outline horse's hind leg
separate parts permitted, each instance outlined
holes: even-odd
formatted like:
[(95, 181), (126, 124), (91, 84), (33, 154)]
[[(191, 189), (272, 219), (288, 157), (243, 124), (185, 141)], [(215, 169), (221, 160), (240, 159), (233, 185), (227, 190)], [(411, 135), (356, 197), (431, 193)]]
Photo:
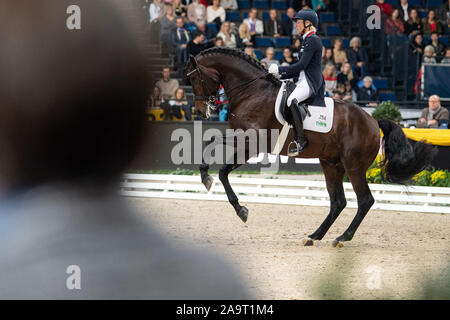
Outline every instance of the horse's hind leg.
[(240, 205), (238, 199), (231, 186), (229, 182), (228, 176), (231, 171), (242, 165), (240, 164), (224, 164), (219, 171), (219, 178), (226, 192), (228, 199), (230, 203), (234, 208), (237, 214), (244, 223), (247, 221), (248, 213), (248, 209), (245, 207)]
[(349, 170), (346, 171), (352, 184), (354, 190), (357, 196), (358, 208), (356, 215), (352, 221), (350, 225), (344, 233), (333, 241), (333, 246), (341, 247), (343, 241), (350, 241), (353, 237), (357, 229), (366, 215), (369, 210), (374, 203), (374, 199), (372, 195), (366, 180), (365, 170), (360, 169), (355, 171)]
[(326, 180), (327, 190), (329, 194), (330, 198), (330, 209), (329, 213), (325, 219), (316, 231), (308, 237), (308, 239), (303, 240), (303, 245), (308, 246), (313, 244), (313, 240), (321, 240), (332, 225), (335, 221), (346, 205), (346, 201), (343, 186), (343, 178), (345, 171), (342, 164), (331, 165), (321, 159), (321, 164)]

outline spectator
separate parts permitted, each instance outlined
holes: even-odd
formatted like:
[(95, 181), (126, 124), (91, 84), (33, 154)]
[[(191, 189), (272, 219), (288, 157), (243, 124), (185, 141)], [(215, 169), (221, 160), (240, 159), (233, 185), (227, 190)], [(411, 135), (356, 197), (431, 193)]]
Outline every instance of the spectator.
[(350, 81), (347, 81), (344, 86), (345, 86), (345, 90), (343, 94), (343, 100), (346, 101), (356, 101)]
[(311, 0), (303, 0), (299, 1), (294, 1), (294, 6), (298, 7), (297, 8), (297, 10), (306, 9), (312, 9), (312, 4)]
[(356, 85), (356, 80), (354, 77), (351, 66), (348, 62), (347, 62), (343, 64), (340, 70), (340, 72), (337, 76), (337, 82), (345, 85), (348, 81), (351, 85), (351, 87), (355, 87)]
[(436, 60), (434, 56), (435, 55), (435, 51), (433, 46), (431, 45), (427, 45), (424, 50), (423, 63), (436, 63)]
[(204, 42), (204, 33), (198, 30), (196, 30), (194, 35), (194, 39), (188, 42), (187, 47), (187, 56), (191, 55), (195, 56), (205, 49), (206, 45), (202, 42)]
[(224, 47), (224, 42), (222, 37), (218, 36), (219, 37), (216, 37), (214, 44), (215, 47)]
[(155, 86), (153, 89), (152, 94), (149, 99), (149, 108), (160, 108), (163, 101), (163, 98), (161, 94), (161, 91), (159, 87)]
[(435, 51), (435, 55), (439, 57), (441, 57), (445, 55), (445, 45), (440, 42), (438, 33), (437, 32), (433, 32), (432, 34), (431, 32), (430, 45), (432, 45)]
[(423, 41), (423, 36), (419, 33), (414, 36), (412, 44), (413, 49), (413, 53), (422, 55), (423, 53), (424, 46)]
[(220, 6), (220, 0), (213, 0), (211, 5), (207, 7), (206, 12), (206, 19), (208, 23), (215, 23), (217, 27), (217, 29), (220, 29), (222, 23), (225, 21), (226, 15), (224, 8)]
[(243, 23), (247, 24), (250, 34), (252, 37), (252, 42), (255, 43), (254, 38), (258, 35), (262, 35), (264, 31), (263, 23), (261, 20), (257, 19), (257, 9), (253, 8), (251, 8), (249, 12), (248, 18), (243, 20)]
[(443, 33), (443, 29), (441, 24), (439, 20), (436, 19), (436, 15), (434, 10), (430, 9), (428, 13), (428, 17), (423, 19), (422, 20), (423, 30), (423, 34), (425, 35), (429, 35), (433, 32), (438, 32), (436, 33), (441, 34)]
[(360, 101), (370, 101), (369, 106), (376, 106), (376, 102), (378, 101), (378, 94), (377, 90), (372, 87), (373, 81), (371, 77), (367, 76), (363, 78), (363, 87), (358, 89), (357, 100)]
[(327, 48), (323, 47), (324, 51), (322, 58), (322, 69), (323, 71), (328, 64), (332, 64), (334, 67), (335, 65), (333, 54), (333, 50), (331, 48)]
[(438, 11), (438, 17), (441, 22), (442, 23), (447, 26), (449, 27), (450, 25), (450, 0), (446, 1), (440, 6), (440, 7)]
[(149, 14), (150, 22), (155, 22), (153, 21), (158, 20), (164, 16), (164, 5), (162, 2), (162, 0), (154, 0), (153, 3), (150, 4), (149, 9)]
[(381, 11), (388, 17), (390, 17), (393, 9), (391, 4), (387, 3), (385, 3), (385, 0), (377, 0), (377, 1), (376, 5), (380, 7)]
[(293, 64), (296, 63), (296, 59), (295, 61), (292, 55), (292, 52), (290, 48), (284, 48), (283, 53), (283, 59), (281, 65), (282, 66), (288, 66)]
[(200, 0), (195, 0), (194, 2), (189, 5), (187, 14), (188, 16), (189, 21), (193, 22), (197, 25), (201, 22), (205, 23), (206, 21), (206, 10), (204, 5), (200, 3)]
[(187, 44), (190, 40), (190, 36), (188, 31), (184, 29), (183, 17), (176, 17), (176, 28), (172, 29), (171, 39), (172, 45), (176, 54), (177, 63), (177, 67), (183, 66), (187, 61), (187, 52), (186, 50)]
[(182, 119), (183, 117), (181, 111), (184, 111), (184, 119), (187, 120), (192, 120), (192, 108), (187, 101), (186, 97), (185, 92), (182, 88), (178, 88), (176, 91), (174, 99), (170, 99), (169, 103), (171, 107), (170, 110), (170, 114), (171, 116), (176, 118), (177, 119)]
[(444, 59), (441, 62), (441, 63), (446, 64), (450, 64), (450, 48), (448, 48), (447, 47), (446, 52)]
[(417, 128), (438, 128), (441, 122), (446, 120), (448, 124), (449, 116), (449, 112), (446, 108), (441, 106), (440, 101), (440, 97), (436, 95), (433, 95), (429, 97), (428, 103), (429, 107), (424, 109), (420, 117), (417, 122)]
[(226, 10), (236, 10), (238, 9), (238, 5), (236, 0), (221, 0), (221, 4), (220, 5)]
[(385, 28), (386, 34), (391, 35), (395, 33), (397, 35), (401, 35), (404, 33), (405, 29), (404, 25), (400, 17), (399, 12), (400, 12), (397, 8), (392, 11), (391, 17), (390, 17), (386, 19)]
[(279, 37), (282, 33), (283, 35), (283, 31), (281, 23), (277, 18), (277, 12), (275, 9), (271, 9), (269, 12), (270, 19), (265, 21), (264, 24), (264, 34), (268, 36), (275, 37)]
[(162, 72), (163, 78), (156, 82), (155, 86), (159, 88), (161, 92), (162, 97), (166, 100), (168, 100), (174, 97), (175, 93), (179, 86), (179, 83), (177, 79), (171, 79), (170, 74), (170, 68), (168, 67), (164, 67)]
[(350, 42), (350, 47), (347, 53), (348, 60), (352, 67), (355, 76), (359, 78), (364, 77), (364, 72), (365, 66), (368, 60), (367, 55), (364, 49), (360, 47), (361, 45), (361, 40), (357, 37), (353, 37)]
[(335, 64), (327, 64), (323, 72), (323, 75), (325, 83), (325, 93), (329, 96), (333, 96), (333, 92), (336, 88), (337, 86), (337, 82), (336, 69), (334, 65)]
[(258, 60), (258, 59), (254, 51), (254, 48), (251, 46), (246, 46), (244, 50), (245, 53), (249, 55), (256, 60)]
[(185, 18), (187, 15), (187, 11), (185, 6), (182, 2), (181, 0), (173, 0), (172, 3), (175, 15), (181, 17)]
[(207, 42), (212, 41), (213, 37), (214, 39), (216, 34), (212, 28), (210, 28), (206, 27), (206, 24), (202, 22), (200, 22), (197, 26), (197, 30), (203, 32), (204, 36), (204, 42)]
[(297, 30), (295, 24), (296, 23), (292, 20), (296, 13), (294, 9), (290, 7), (290, 8), (287, 9), (286, 14), (289, 17), (283, 23), (282, 21), (282, 26), (284, 34), (285, 35), (290, 37), (293, 38), (297, 35)]
[(312, 0), (312, 9), (315, 11), (324, 11), (326, 10), (326, 6), (323, 0)]
[(172, 6), (166, 6), (165, 13), (165, 14), (160, 20), (160, 39), (161, 43), (169, 47), (169, 43), (172, 30), (177, 27), (176, 26), (175, 19), (174, 10)]
[(212, 0), (200, 0), (200, 3), (206, 8), (211, 5), (212, 5)]
[(227, 47), (232, 48), (236, 48), (237, 44), (236, 38), (234, 34), (232, 33), (230, 23), (229, 21), (225, 21), (222, 25), (220, 31), (217, 35), (217, 36), (222, 38), (224, 43), (224, 46)]
[(242, 48), (249, 46), (253, 46), (253, 44), (251, 40), (251, 36), (249, 30), (248, 25), (244, 23), (241, 23), (238, 30), (238, 36), (239, 47)]
[(223, 85), (221, 84), (217, 93), (217, 98), (215, 102), (215, 104), (217, 108), (217, 112), (219, 115), (219, 121), (227, 121), (228, 117), (228, 113), (230, 108), (229, 106), (229, 102), (224, 89)]
[(293, 57), (297, 62), (299, 59), (299, 49), (300, 51), (301, 42), (299, 38), (295, 38), (293, 42), (293, 44), (291, 48), (291, 52), (293, 52)]
[(408, 3), (408, 0), (401, 0), (399, 6), (398, 6), (400, 18), (405, 24), (409, 19), (409, 15), (410, 15), (411, 8)]
[(405, 34), (409, 36), (414, 36), (417, 34), (422, 32), (423, 26), (422, 28), (422, 23), (418, 15), (418, 13), (416, 9), (412, 9), (410, 13), (409, 18), (405, 24)]
[(334, 42), (333, 52), (334, 62), (336, 64), (337, 68), (340, 68), (344, 63), (348, 62), (347, 57), (347, 55), (345, 51), (342, 47), (342, 39), (336, 39)]
[(266, 56), (265, 58), (260, 61), (266, 63), (267, 67), (267, 70), (273, 64), (275, 64), (279, 66), (280, 64), (278, 60), (274, 59), (275, 53), (275, 51), (273, 47), (268, 47), (265, 52)]

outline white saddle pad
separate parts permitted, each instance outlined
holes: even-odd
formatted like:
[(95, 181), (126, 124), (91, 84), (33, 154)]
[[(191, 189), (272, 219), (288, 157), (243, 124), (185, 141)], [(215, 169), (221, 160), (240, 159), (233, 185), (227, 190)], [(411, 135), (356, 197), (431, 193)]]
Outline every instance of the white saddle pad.
[[(334, 99), (325, 96), (325, 103), (326, 107), (320, 106), (315, 106), (309, 105), (308, 107), (311, 117), (307, 116), (303, 122), (304, 130), (306, 130), (323, 133), (328, 133), (331, 129), (333, 124), (334, 108)], [(282, 125), (287, 124), (281, 112), (280, 107), (281, 102), (282, 98), (282, 93), (285, 86), (284, 80), (278, 93), (277, 98), (275, 104), (275, 114), (277, 119)]]

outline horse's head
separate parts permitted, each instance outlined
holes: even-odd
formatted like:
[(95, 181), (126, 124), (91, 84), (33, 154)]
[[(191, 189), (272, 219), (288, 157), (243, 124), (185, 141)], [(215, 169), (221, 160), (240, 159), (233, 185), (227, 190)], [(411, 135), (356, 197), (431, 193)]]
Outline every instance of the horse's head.
[(201, 114), (204, 117), (209, 118), (211, 111), (215, 108), (214, 104), (220, 85), (219, 74), (217, 70), (206, 67), (198, 63), (195, 57), (191, 55), (189, 59), (189, 70), (188, 74), (195, 96), (195, 108), (196, 112)]

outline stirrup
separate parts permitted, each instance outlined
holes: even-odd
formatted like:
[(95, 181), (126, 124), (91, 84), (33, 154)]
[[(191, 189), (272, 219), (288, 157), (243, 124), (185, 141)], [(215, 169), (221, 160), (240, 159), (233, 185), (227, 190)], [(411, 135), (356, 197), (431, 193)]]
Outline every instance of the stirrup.
[[(298, 141), (294, 140), (288, 146), (288, 156), (293, 157), (298, 156), (306, 147), (308, 143), (309, 142), (305, 141), (301, 145)], [(294, 145), (295, 147), (295, 152), (291, 151), (291, 145)]]

